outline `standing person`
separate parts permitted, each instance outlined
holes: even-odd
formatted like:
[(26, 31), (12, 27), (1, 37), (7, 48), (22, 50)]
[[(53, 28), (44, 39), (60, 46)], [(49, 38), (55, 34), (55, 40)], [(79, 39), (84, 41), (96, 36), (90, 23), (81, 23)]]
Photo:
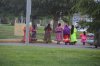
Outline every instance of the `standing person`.
[(32, 27), (32, 40), (34, 41), (38, 40), (36, 38), (36, 26), (34, 24)]
[(45, 33), (44, 37), (44, 41), (46, 41), (46, 43), (51, 42), (51, 33), (52, 29), (49, 23), (44, 29)]
[[(24, 27), (23, 30), (24, 34), (23, 39), (24, 43), (26, 40), (26, 27)], [(29, 42), (31, 42), (31, 28), (30, 26), (29, 33)]]
[(70, 41), (72, 45), (76, 45), (75, 44), (77, 41), (77, 36), (76, 38), (77, 30), (74, 26), (73, 24), (71, 27), (71, 30)]
[(70, 42), (70, 29), (67, 24), (66, 26), (65, 24), (63, 32), (63, 36), (65, 44), (66, 46), (68, 42), (69, 44)]
[(57, 44), (61, 44), (60, 43), (63, 39), (63, 28), (61, 27), (61, 23), (59, 23), (55, 30), (56, 34), (56, 38)]
[(84, 34), (80, 34), (81, 40), (81, 41), (83, 44), (84, 45), (85, 45), (87, 37), (86, 34), (85, 30), (83, 33)]

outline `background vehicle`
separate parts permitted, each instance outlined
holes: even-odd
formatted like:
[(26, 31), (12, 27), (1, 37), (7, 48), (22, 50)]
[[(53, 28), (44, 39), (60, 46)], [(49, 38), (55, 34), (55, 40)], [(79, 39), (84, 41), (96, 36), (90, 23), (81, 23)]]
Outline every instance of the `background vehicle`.
[(94, 43), (94, 34), (92, 33), (88, 33), (87, 35), (87, 39), (86, 43), (90, 44), (91, 45), (95, 44)]

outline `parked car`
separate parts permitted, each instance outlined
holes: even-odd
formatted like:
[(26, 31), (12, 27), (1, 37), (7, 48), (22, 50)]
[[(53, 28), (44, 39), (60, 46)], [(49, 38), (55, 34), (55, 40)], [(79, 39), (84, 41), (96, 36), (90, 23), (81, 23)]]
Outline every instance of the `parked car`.
[(94, 34), (92, 33), (88, 33), (87, 35), (87, 39), (86, 43), (91, 44), (89, 45), (94, 45)]

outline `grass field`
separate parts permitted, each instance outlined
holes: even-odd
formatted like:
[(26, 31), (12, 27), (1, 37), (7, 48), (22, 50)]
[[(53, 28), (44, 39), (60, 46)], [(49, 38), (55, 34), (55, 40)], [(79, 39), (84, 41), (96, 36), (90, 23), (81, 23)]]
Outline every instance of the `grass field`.
[(100, 50), (93, 49), (89, 49), (73, 48), (48, 48), (42, 47), (26, 46), (5, 46), (1, 45), (0, 48), (0, 66), (100, 66)]
[(14, 26), (13, 26), (6, 24), (0, 24), (0, 39), (7, 39), (12, 38), (10, 39), (15, 38), (22, 38), (19, 36), (14, 36)]

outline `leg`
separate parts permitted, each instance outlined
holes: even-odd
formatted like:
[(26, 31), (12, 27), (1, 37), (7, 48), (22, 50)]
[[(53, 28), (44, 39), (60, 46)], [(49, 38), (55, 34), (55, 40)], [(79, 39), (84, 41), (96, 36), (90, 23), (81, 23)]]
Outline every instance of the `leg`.
[(73, 42), (70, 42), (70, 45), (73, 45)]
[(59, 44), (58, 40), (57, 43), (58, 44)]
[(65, 45), (67, 45), (67, 42), (65, 42)]
[(73, 44), (75, 45), (77, 41), (74, 41)]
[(57, 41), (57, 44), (60, 44), (60, 41)]
[(85, 42), (83, 42), (83, 45), (85, 45)]

